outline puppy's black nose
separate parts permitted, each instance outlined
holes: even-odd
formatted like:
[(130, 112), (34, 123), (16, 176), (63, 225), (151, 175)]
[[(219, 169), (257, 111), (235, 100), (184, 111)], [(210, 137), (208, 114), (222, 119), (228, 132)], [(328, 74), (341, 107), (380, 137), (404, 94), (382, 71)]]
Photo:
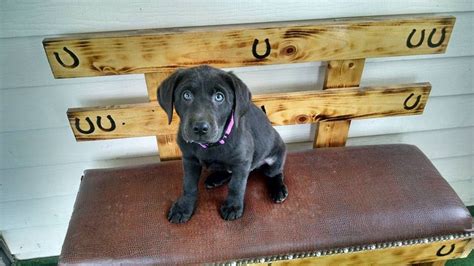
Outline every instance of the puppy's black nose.
[(195, 122), (193, 128), (194, 133), (201, 136), (207, 134), (209, 130), (209, 124), (206, 122)]

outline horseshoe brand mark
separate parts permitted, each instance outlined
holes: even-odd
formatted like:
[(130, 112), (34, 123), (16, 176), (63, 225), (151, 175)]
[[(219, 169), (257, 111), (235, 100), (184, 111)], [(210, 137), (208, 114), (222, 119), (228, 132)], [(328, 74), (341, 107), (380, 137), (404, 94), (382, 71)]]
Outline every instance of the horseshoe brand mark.
[(451, 244), (451, 246), (449, 250), (445, 253), (442, 253), (442, 250), (447, 246), (443, 245), (437, 252), (436, 255), (440, 257), (446, 256), (450, 254), (454, 251), (455, 247), (455, 244)]
[(269, 56), (271, 51), (271, 48), (268, 37), (267, 39), (266, 37), (265, 42), (266, 46), (266, 50), (264, 54), (263, 55), (259, 55), (256, 50), (257, 46), (259, 42), (258, 39), (255, 39), (252, 47), (252, 53), (255, 58), (259, 59), (263, 59)]
[(90, 133), (94, 132), (95, 128), (92, 122), (89, 117), (86, 117), (85, 119), (89, 125), (89, 129), (88, 130), (84, 130), (80, 128), (80, 119), (76, 117), (75, 120), (75, 126), (77, 130), (78, 131), (83, 134), (92, 134)]
[(415, 102), (410, 106), (407, 105), (408, 101), (414, 96), (414, 93), (412, 93), (405, 99), (404, 104), (404, 109), (407, 110), (411, 110), (415, 108), (419, 103), (421, 99), (421, 95), (418, 95)]
[(99, 116), (97, 116), (97, 126), (102, 130), (108, 132), (115, 130), (116, 126), (115, 122), (111, 116), (112, 115), (107, 115), (108, 120), (109, 120), (111, 125), (108, 129), (104, 128), (101, 124), (101, 117)]
[(71, 56), (73, 60), (73, 63), (69, 65), (64, 64), (64, 63), (61, 59), (58, 53), (56, 52), (54, 52), (54, 55), (56, 59), (59, 63), (62, 66), (66, 68), (76, 68), (79, 64), (79, 60), (78, 58), (72, 51), (65, 47), (63, 47), (63, 50)]
[(432, 48), (435, 48), (441, 45), (444, 41), (446, 33), (446, 28), (443, 28), (441, 32), (441, 36), (438, 42), (433, 44), (432, 39), (436, 31), (436, 29), (433, 29), (430, 34), (428, 38), (428, 46)]
[[(436, 43), (433, 42), (433, 38), (437, 30), (436, 28), (433, 28), (430, 33), (428, 37), (427, 43), (428, 47), (433, 48), (439, 47), (444, 42), (446, 35), (446, 27), (444, 27), (441, 31), (441, 35), (439, 39)], [(411, 33), (409, 34), (407, 38), (406, 45), (408, 48), (415, 48), (419, 47), (423, 44), (425, 37), (425, 29), (421, 30), (420, 38), (418, 42), (414, 44), (413, 45), (412, 39), (416, 32), (416, 29), (413, 29)]]
[[(89, 129), (85, 130), (80, 127), (80, 118), (75, 117), (75, 126), (78, 132), (82, 133), (83, 134), (90, 134), (94, 132), (95, 131), (95, 127), (90, 118), (86, 116), (85, 120), (89, 125)], [(105, 132), (110, 132), (115, 130), (116, 128), (116, 124), (114, 120), (111, 115), (107, 115), (107, 118), (110, 122), (110, 127), (108, 128), (104, 128), (102, 124), (102, 118), (101, 116), (97, 116), (97, 118), (96, 123), (98, 128)]]
[(412, 39), (416, 31), (416, 29), (413, 29), (411, 33), (409, 35), (406, 42), (406, 46), (409, 48), (415, 48), (421, 46), (422, 42), (423, 44), (425, 34), (425, 30), (424, 29), (421, 31), (421, 35), (419, 40), (418, 43), (414, 44), (412, 44)]

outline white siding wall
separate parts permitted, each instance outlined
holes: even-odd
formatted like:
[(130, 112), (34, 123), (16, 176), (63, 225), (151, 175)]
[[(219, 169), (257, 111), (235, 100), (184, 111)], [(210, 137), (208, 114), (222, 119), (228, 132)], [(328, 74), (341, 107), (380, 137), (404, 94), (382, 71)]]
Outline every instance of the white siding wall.
[[(41, 43), (42, 39), (51, 35), (86, 32), (167, 27), (226, 24), (379, 15), (430, 13), (456, 15), (457, 19), (447, 54), (441, 55), (368, 59), (362, 79), (362, 85), (372, 85), (430, 81), (434, 87), (424, 114), (420, 116), (363, 120), (353, 121), (350, 133), (349, 145), (384, 143), (405, 143), (416, 144), (426, 153), (468, 206), (474, 204), (474, 150), (473, 146), (474, 130), (473, 43), (474, 8), (471, 0), (457, 1), (400, 0), (376, 2), (367, 0), (299, 1), (293, 3), (287, 0), (269, 1), (153, 1), (139, 0), (115, 1), (0, 1), (0, 180), (0, 229), (13, 253), (20, 259), (57, 255), (60, 251), (82, 172), (85, 168), (137, 164), (157, 161), (155, 137), (76, 143), (69, 127), (65, 112), (68, 107), (74, 107), (147, 101), (146, 88), (142, 75), (54, 80), (48, 65)], [(318, 75), (321, 64), (315, 63), (242, 68), (234, 70), (250, 87), (254, 93), (321, 88), (322, 79)], [(307, 148), (314, 132), (314, 127), (303, 125), (278, 129), (293, 149)]]

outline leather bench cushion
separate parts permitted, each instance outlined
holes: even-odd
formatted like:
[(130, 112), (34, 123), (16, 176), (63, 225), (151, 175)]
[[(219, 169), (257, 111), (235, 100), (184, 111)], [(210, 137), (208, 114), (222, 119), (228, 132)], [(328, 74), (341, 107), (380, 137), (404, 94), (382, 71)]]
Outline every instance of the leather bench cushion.
[(234, 259), (256, 257), (417, 238), (463, 232), (471, 227), (472, 219), (460, 199), (427, 158), (418, 148), (408, 145), (381, 145), (354, 147), (319, 149), (288, 154), (285, 174), (290, 196), (283, 204), (274, 204), (265, 185), (265, 178), (258, 173), (252, 173), (249, 179), (245, 201), (245, 212), (241, 219), (234, 221), (223, 221), (217, 211), (226, 196), (227, 186), (207, 191), (201, 179), (198, 204), (194, 215), (187, 224), (169, 224), (166, 217), (171, 204), (180, 195), (182, 187), (182, 161), (166, 162), (144, 166), (112, 169), (87, 170), (81, 183), (60, 258), (61, 264), (76, 263), (147, 263), (180, 264), (224, 261)]

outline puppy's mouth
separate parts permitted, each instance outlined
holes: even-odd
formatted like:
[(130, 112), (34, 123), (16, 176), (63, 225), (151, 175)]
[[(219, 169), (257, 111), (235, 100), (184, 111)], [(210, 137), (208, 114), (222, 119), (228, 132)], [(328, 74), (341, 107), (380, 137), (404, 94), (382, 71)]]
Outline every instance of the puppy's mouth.
[(184, 137), (184, 140), (188, 143), (194, 143), (198, 144), (205, 145), (211, 144), (216, 142), (220, 140), (217, 138), (207, 139), (209, 138), (200, 138), (202, 137), (196, 138), (188, 139)]
[(189, 131), (187, 126), (185, 126), (182, 132), (186, 132), (182, 135), (183, 138), (186, 143), (193, 143), (205, 145), (211, 144), (219, 141), (223, 130), (219, 127), (214, 130), (212, 130), (208, 133), (205, 135), (201, 135), (193, 134), (195, 133)]

